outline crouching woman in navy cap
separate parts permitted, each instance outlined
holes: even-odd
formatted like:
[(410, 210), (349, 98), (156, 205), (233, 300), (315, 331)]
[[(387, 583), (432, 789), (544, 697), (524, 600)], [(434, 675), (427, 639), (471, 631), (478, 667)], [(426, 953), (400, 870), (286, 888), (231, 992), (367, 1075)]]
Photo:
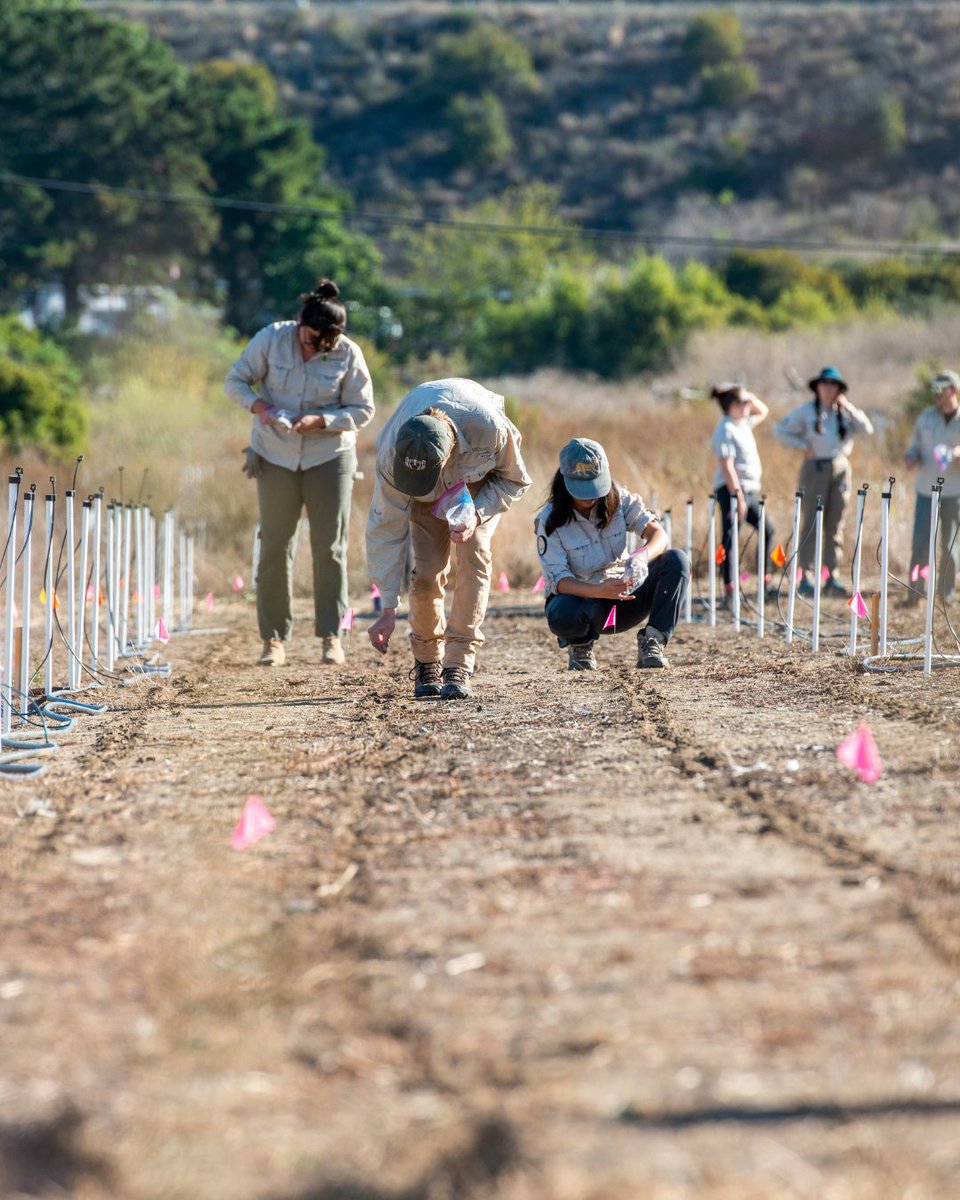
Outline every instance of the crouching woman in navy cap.
[[(545, 584), (547, 620), (561, 647), (568, 647), (569, 670), (596, 670), (595, 643), (601, 632), (614, 633), (646, 625), (638, 631), (638, 669), (669, 666), (664, 650), (675, 629), (689, 583), (690, 563), (683, 551), (669, 548), (668, 538), (655, 513), (647, 509), (641, 497), (613, 483), (603, 446), (589, 439), (577, 438), (564, 445), (547, 504), (536, 517), (537, 546)], [(628, 531), (638, 535), (639, 550), (628, 554)]]

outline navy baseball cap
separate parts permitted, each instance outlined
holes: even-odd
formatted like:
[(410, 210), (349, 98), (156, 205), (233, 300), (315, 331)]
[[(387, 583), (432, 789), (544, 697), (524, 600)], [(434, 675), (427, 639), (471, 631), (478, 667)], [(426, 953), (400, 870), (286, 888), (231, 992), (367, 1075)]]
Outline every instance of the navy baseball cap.
[(612, 480), (606, 455), (602, 446), (595, 441), (583, 438), (575, 438), (568, 442), (560, 451), (560, 468), (567, 490), (574, 498), (584, 500), (601, 498), (611, 492)]

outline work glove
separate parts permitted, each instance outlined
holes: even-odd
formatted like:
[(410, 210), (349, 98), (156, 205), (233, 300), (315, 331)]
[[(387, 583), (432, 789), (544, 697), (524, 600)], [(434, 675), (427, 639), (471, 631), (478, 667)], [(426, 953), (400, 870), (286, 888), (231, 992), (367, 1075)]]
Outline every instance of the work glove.
[(251, 479), (256, 479), (261, 477), (263, 473), (263, 463), (261, 458), (251, 447), (247, 447), (244, 452), (245, 459), (242, 468), (244, 475)]

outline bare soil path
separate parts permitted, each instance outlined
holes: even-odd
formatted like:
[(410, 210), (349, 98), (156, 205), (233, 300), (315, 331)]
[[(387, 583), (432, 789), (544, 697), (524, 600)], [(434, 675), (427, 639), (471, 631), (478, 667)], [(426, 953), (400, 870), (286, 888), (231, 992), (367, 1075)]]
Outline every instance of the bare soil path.
[[(569, 676), (540, 619), (503, 611), (492, 614), (474, 701), (444, 705), (410, 700), (405, 645), (379, 663), (358, 631), (345, 669), (323, 670), (313, 641), (297, 639), (282, 670), (255, 669), (251, 611), (238, 601), (217, 616), (227, 634), (175, 637), (167, 649), (173, 676), (102, 693), (114, 710), (80, 720), (37, 782), (0, 783), (0, 1195), (138, 1200), (548, 1200), (957, 1199), (960, 1189), (960, 674), (869, 676), (845, 658), (690, 626), (672, 644), (670, 672), (636, 672), (630, 635), (604, 643), (597, 674)], [(873, 727), (887, 768), (877, 785), (863, 784), (835, 760), (835, 744), (863, 718)], [(248, 794), (261, 794), (277, 821), (276, 832), (242, 853), (228, 839)]]

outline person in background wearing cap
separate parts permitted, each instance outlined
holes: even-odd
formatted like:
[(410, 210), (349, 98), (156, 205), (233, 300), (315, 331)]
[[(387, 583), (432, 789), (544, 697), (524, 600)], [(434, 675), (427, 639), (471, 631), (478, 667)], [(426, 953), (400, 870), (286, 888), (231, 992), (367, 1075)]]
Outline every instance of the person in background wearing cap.
[[(739, 384), (723, 383), (712, 388), (711, 396), (720, 405), (723, 415), (712, 437), (711, 447), (718, 461), (714, 482), (722, 525), (722, 543), (724, 550), (722, 569), (726, 592), (729, 597), (734, 585), (730, 578), (730, 567), (734, 528), (731, 518), (731, 497), (736, 497), (738, 527), (746, 519), (755, 530), (759, 527), (760, 511), (759, 505), (762, 469), (753, 429), (768, 416), (768, 406)], [(772, 548), (774, 532), (770, 519), (764, 516), (766, 545)]]
[(850, 493), (851, 475), (849, 459), (854, 433), (873, 434), (873, 426), (866, 414), (852, 404), (847, 397), (847, 385), (836, 368), (826, 367), (808, 383), (815, 397), (786, 415), (773, 429), (774, 435), (785, 445), (803, 451), (805, 458), (800, 471), (799, 487), (803, 492), (800, 545), (797, 551), (797, 561), (804, 573), (798, 589), (802, 595), (812, 595), (814, 588), (810, 577), (815, 551), (815, 519), (818, 498), (823, 503), (823, 564), (829, 571), (823, 590), (846, 596), (847, 590), (837, 574), (842, 561), (843, 541), (843, 520)]
[[(928, 564), (930, 523), (932, 502), (931, 489), (939, 477), (943, 478), (940, 509), (939, 535), (938, 594), (947, 599), (954, 593), (958, 566), (960, 532), (960, 375), (950, 370), (939, 373), (930, 383), (936, 402), (918, 416), (905, 457), (908, 468), (919, 468), (916, 481), (916, 500), (911, 553), (911, 578)], [(920, 602), (920, 585), (908, 594), (908, 603)]]
[[(605, 452), (601, 444), (583, 437), (569, 441), (561, 450), (559, 468), (552, 481), (549, 500), (536, 517), (537, 548), (545, 584), (547, 622), (562, 648), (567, 646), (570, 671), (596, 670), (595, 643), (606, 625), (613, 633), (635, 628), (646, 620), (646, 626), (638, 632), (638, 668), (661, 668), (669, 666), (664, 650), (674, 631), (689, 583), (690, 565), (685, 552), (669, 548), (669, 540), (655, 513), (645, 507), (641, 497), (614, 483)], [(634, 591), (624, 580), (628, 557), (627, 532), (636, 533), (646, 548), (648, 575)]]
[(338, 635), (340, 623), (348, 605), (347, 542), (356, 457), (356, 435), (375, 415), (372, 381), (361, 347), (345, 336), (346, 314), (336, 283), (322, 278), (312, 293), (303, 296), (299, 319), (274, 323), (256, 333), (226, 377), (226, 395), (255, 416), (244, 472), (256, 481), (260, 515), (260, 555), (256, 582), (258, 628), (263, 642), (260, 665), (281, 666), (285, 660), (284, 645), (292, 631), (292, 544), (303, 507), (309, 519), (313, 572), (315, 635), (323, 640), (322, 662), (341, 665), (345, 657)]
[[(491, 541), (502, 514), (525, 493), (531, 482), (520, 454), (521, 434), (505, 416), (503, 398), (471, 380), (455, 378), (422, 383), (403, 399), (377, 438), (377, 473), (367, 527), (367, 565), (372, 580), (381, 590), (383, 612), (367, 632), (374, 647), (385, 652), (393, 634), (409, 544), (412, 561), (409, 590), (409, 620), (414, 661), (414, 695), (419, 698), (463, 699), (471, 696), (469, 681), (483, 637), (481, 630), (489, 594), (492, 569)], [(472, 495), (475, 514), (466, 528), (454, 528), (431, 511), (433, 503), (461, 482)], [(457, 576), (448, 620), (444, 612), (445, 587), (451, 563), (452, 542)]]

